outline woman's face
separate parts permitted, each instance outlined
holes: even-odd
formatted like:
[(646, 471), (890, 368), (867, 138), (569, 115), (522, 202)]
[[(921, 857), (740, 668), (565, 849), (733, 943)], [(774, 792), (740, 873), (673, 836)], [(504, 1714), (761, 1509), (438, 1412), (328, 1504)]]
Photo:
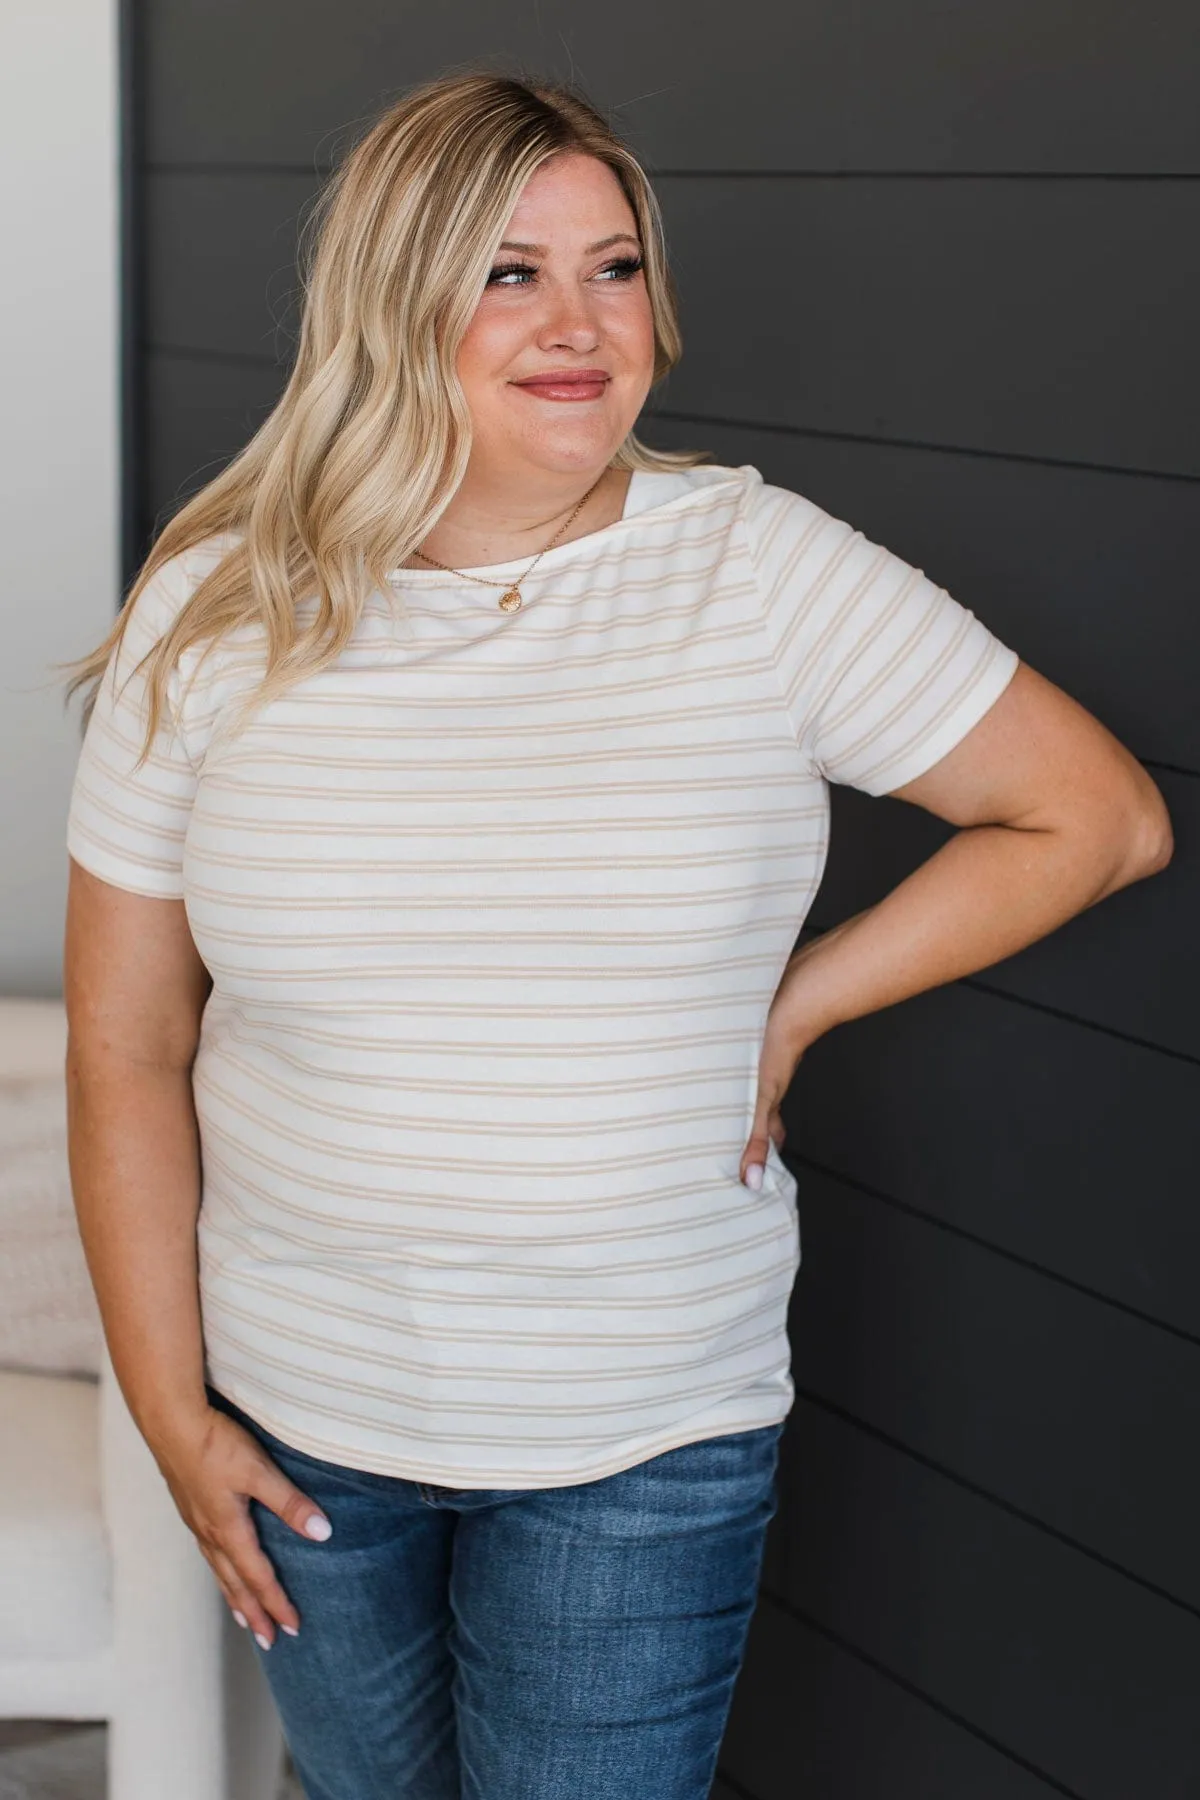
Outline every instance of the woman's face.
[(550, 158), (528, 181), (511, 216), (490, 275), (460, 349), (456, 366), (474, 420), (473, 464), (482, 472), (510, 473), (519, 466), (542, 471), (600, 473), (632, 427), (645, 400), (653, 376), (654, 334), (635, 216), (613, 172), (599, 160), (573, 151)]

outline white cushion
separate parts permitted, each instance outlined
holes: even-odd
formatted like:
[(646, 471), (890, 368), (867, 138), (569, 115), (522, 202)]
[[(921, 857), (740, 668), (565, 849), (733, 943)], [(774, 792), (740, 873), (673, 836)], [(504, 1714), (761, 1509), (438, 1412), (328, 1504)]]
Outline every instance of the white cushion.
[(45, 1077), (62, 1075), (67, 1042), (67, 1021), (63, 1001), (56, 999), (32, 999), (0, 998), (0, 1079), (11, 1077)]
[(96, 1377), (103, 1343), (101, 1322), (84, 1255), (72, 1197), (67, 1156), (65, 1080), (61, 1071), (22, 1078), (0, 1075), (0, 1367)]
[(51, 1376), (0, 1371), (0, 1644), (0, 1663), (21, 1658), (78, 1658), (109, 1643), (112, 1632), (111, 1565), (101, 1508), (97, 1385)]

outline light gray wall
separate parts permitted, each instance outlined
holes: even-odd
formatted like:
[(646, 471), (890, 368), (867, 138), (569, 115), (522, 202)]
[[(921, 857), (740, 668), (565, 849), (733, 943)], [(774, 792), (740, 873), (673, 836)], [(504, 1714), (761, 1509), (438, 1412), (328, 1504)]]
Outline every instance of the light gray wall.
[(8, 0), (0, 10), (0, 167), (3, 171), (4, 279), (0, 297), (0, 384), (5, 419), (0, 441), (0, 608), (3, 650), (0, 678), (0, 994), (51, 995), (61, 992), (61, 946), (66, 876), (65, 813), (78, 746), (77, 712), (63, 713), (60, 679), (49, 665), (90, 649), (108, 627), (118, 603), (118, 62), (115, 0)]

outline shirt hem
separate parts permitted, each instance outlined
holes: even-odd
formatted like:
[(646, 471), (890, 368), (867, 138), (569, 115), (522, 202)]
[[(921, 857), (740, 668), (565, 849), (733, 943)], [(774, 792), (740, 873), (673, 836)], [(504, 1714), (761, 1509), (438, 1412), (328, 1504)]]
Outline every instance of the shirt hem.
[(580, 1485), (623, 1472), (668, 1451), (693, 1443), (782, 1423), (790, 1414), (794, 1397), (785, 1397), (786, 1404), (768, 1409), (767, 1413), (714, 1425), (701, 1419), (649, 1439), (634, 1450), (621, 1453), (596, 1466), (560, 1474), (540, 1472), (531, 1478), (528, 1470), (484, 1475), (476, 1471), (453, 1470), (403, 1457), (372, 1455), (370, 1460), (358, 1460), (360, 1453), (284, 1425), (229, 1382), (210, 1380), (210, 1385), (235, 1404), (267, 1432), (294, 1450), (344, 1469), (441, 1486), (453, 1491), (519, 1491)]
[(139, 868), (134, 870), (122, 859), (99, 850), (88, 844), (84, 844), (72, 833), (67, 835), (66, 846), (68, 855), (90, 874), (124, 891), (151, 898), (180, 899), (184, 897), (183, 883), (178, 876), (154, 876)]
[[(953, 750), (986, 715), (1010, 684), (1021, 660), (1016, 652), (996, 639), (997, 653), (978, 681), (974, 683), (959, 705), (932, 736), (902, 760), (887, 767), (879, 780), (851, 783), (873, 797), (883, 797), (925, 774)], [(836, 781), (840, 778), (830, 774), (827, 779)]]

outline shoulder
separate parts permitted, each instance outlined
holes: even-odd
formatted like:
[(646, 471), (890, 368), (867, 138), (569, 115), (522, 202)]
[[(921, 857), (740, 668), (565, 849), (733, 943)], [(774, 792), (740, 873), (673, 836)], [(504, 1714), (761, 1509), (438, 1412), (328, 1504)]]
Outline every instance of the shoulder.
[(224, 533), (211, 536), (164, 560), (125, 605), (126, 619), (114, 662), (114, 674), (125, 677), (146, 657), (172, 628), (203, 581), (241, 540), (238, 534)]
[(864, 541), (862, 533), (803, 493), (766, 481), (754, 465), (741, 465), (721, 470), (730, 485), (713, 493), (727, 493), (760, 587), (768, 597), (781, 582), (806, 581), (833, 561), (840, 561)]
[(790, 541), (817, 528), (842, 524), (807, 496), (765, 480), (760, 470), (753, 464), (729, 465), (711, 463), (639, 477), (645, 482), (649, 504), (688, 494), (716, 510), (731, 511), (743, 524), (754, 550), (764, 546), (769, 540), (781, 536)]
[(626, 516), (681, 500), (710, 497), (724, 501), (739, 494), (750, 478), (761, 482), (761, 475), (749, 465), (739, 466), (703, 462), (681, 466), (639, 467), (633, 469), (625, 505)]
[(710, 547), (715, 538), (719, 560), (731, 554), (749, 559), (756, 586), (768, 604), (782, 585), (793, 591), (797, 578), (803, 585), (818, 578), (821, 570), (848, 557), (854, 561), (857, 546), (865, 542), (861, 533), (805, 495), (766, 480), (757, 466), (705, 463), (674, 470), (636, 472), (630, 511), (675, 521), (680, 533), (702, 535)]
[(154, 571), (129, 606), (130, 612), (127, 630), (142, 638), (149, 637), (154, 641), (169, 629), (203, 581), (241, 541), (240, 534), (223, 533), (213, 535), (164, 560)]
[(739, 473), (743, 475), (740, 511), (753, 551), (758, 555), (766, 554), (775, 544), (790, 546), (832, 529), (848, 532), (853, 528), (835, 518), (810, 497), (783, 486), (766, 481), (757, 469), (747, 465)]

